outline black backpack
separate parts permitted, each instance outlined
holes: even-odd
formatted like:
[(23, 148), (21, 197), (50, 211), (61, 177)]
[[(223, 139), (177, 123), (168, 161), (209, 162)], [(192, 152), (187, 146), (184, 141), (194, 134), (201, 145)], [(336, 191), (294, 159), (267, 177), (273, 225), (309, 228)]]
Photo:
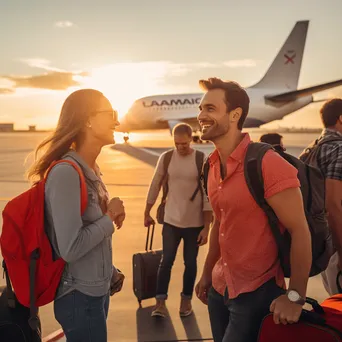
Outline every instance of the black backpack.
[(334, 142), (338, 142), (338, 141), (342, 142), (342, 137), (336, 136), (332, 136), (321, 139), (317, 139), (313, 142), (303, 151), (299, 157), (300, 160), (309, 165), (314, 167), (319, 168), (317, 161), (317, 157), (319, 153), (320, 149), (325, 143)]
[(36, 328), (32, 329), (29, 323), (31, 315), (30, 308), (26, 307), (19, 303), (14, 293), (5, 267), (4, 266), (7, 286), (0, 290), (1, 294), (0, 299), (0, 342), (42, 342), (41, 326), (39, 317), (37, 313), (38, 324)]
[[(304, 163), (297, 158), (282, 151), (277, 151), (280, 155), (298, 170), (298, 178), (300, 182), (304, 205), (305, 213), (311, 234), (312, 244), (312, 266), (310, 272), (310, 277), (314, 276), (325, 270), (334, 251), (331, 234), (327, 222), (325, 208), (325, 179), (319, 169)], [(264, 189), (262, 171), (262, 159), (266, 152), (274, 148), (270, 145), (265, 143), (251, 143), (248, 147), (244, 164), (244, 174), (249, 190), (257, 204), (264, 210), (278, 247), (279, 258), (282, 266), (285, 277), (291, 277), (290, 260), (290, 256), (291, 236), (286, 229), (283, 235), (278, 227), (279, 221), (273, 210), (268, 204), (264, 197)], [(201, 181), (204, 189), (208, 197), (207, 187), (207, 183), (210, 167), (208, 157), (203, 166)]]

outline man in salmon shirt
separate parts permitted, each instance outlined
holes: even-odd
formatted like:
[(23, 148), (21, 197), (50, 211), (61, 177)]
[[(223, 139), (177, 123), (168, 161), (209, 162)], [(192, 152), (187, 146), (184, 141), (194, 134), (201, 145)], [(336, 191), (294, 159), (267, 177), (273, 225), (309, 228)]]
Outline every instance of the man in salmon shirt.
[[(209, 307), (209, 312), (215, 341), (232, 342), (256, 342), (261, 322), (264, 316), (273, 311), (274, 323), (290, 324), (298, 321), (305, 301), (308, 279), (312, 261), (310, 233), (304, 212), (301, 191), (296, 169), (274, 151), (268, 151), (263, 158), (262, 167), (266, 200), (276, 214), (283, 227), (289, 231), (292, 240), (290, 256), (292, 274), (287, 292), (279, 260), (277, 247), (265, 214), (254, 200), (248, 189), (244, 176), (244, 160), (248, 146), (251, 142), (249, 134), (241, 131), (249, 109), (249, 98), (245, 90), (234, 82), (225, 82), (215, 77), (198, 82), (205, 92), (200, 104), (198, 118), (202, 131), (202, 139), (212, 141), (216, 148), (209, 159), (210, 167), (208, 179), (208, 195), (216, 218), (212, 228), (208, 253), (205, 263), (202, 276), (196, 287), (196, 294), (206, 304), (208, 299), (208, 293), (224, 296), (224, 303), (227, 308), (227, 314), (217, 314), (223, 305)], [(225, 323), (224, 336), (219, 331)], [(223, 315), (222, 322), (217, 322)]]

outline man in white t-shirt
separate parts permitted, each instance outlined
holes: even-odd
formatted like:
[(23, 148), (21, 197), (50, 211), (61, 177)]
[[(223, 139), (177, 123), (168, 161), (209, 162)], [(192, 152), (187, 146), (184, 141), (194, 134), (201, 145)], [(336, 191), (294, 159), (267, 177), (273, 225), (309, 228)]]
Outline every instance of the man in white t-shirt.
[[(165, 203), (165, 209), (163, 219), (163, 255), (158, 272), (156, 304), (151, 316), (165, 317), (167, 313), (165, 302), (168, 296), (168, 290), (172, 268), (180, 241), (184, 240), (184, 260), (185, 268), (183, 278), (183, 289), (181, 293), (180, 315), (184, 317), (192, 314), (191, 302), (197, 271), (197, 257), (199, 247), (207, 243), (210, 225), (212, 218), (212, 210), (207, 198), (203, 192), (199, 180), (199, 171), (203, 165), (204, 153), (191, 148), (192, 134), (192, 129), (190, 125), (182, 123), (175, 126), (173, 133), (175, 147), (173, 151), (164, 152), (159, 158), (147, 197), (144, 222), (145, 226), (152, 225), (154, 221), (150, 214), (151, 210), (157, 199), (164, 181), (167, 185), (168, 191)], [(166, 157), (169, 162), (166, 173), (164, 167)]]

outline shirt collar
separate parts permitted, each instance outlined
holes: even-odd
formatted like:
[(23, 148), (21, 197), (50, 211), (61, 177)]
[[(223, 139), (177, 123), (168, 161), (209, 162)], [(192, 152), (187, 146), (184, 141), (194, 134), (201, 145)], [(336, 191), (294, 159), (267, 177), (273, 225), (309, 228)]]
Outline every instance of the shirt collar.
[[(230, 155), (229, 158), (231, 158), (240, 163), (243, 161), (247, 148), (251, 141), (250, 136), (247, 132), (242, 134), (243, 138), (242, 140), (239, 144)], [(215, 164), (219, 159), (219, 154), (217, 149), (215, 149), (215, 150), (209, 158), (209, 161), (211, 166)]]
[(342, 134), (338, 131), (330, 128), (326, 128), (322, 130), (321, 138), (322, 138), (330, 136), (342, 137)]

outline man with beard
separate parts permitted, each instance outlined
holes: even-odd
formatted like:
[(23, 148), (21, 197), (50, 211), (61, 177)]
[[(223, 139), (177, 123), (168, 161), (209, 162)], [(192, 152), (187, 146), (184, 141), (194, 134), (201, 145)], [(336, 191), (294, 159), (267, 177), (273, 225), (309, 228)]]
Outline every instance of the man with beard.
[(297, 170), (274, 151), (270, 150), (263, 157), (262, 166), (265, 194), (265, 199), (278, 217), (282, 228), (289, 231), (292, 240), (290, 256), (291, 268), (291, 276), (287, 292), (283, 273), (278, 256), (277, 246), (264, 211), (257, 205), (249, 191), (244, 176), (244, 160), (248, 146), (251, 142), (249, 134), (241, 131), (249, 109), (249, 98), (245, 90), (234, 82), (225, 82), (216, 78), (200, 81), (200, 85), (205, 91), (199, 107), (200, 112), (198, 118), (202, 131), (202, 139), (212, 141), (216, 148), (209, 158), (208, 193), (210, 202), (215, 215), (215, 221), (211, 232), (209, 249), (200, 281), (196, 286), (196, 294), (201, 301), (207, 304), (209, 291), (219, 299), (224, 284), (224, 304), (226, 308), (226, 315), (214, 313), (222, 312), (222, 301), (213, 301), (215, 307), (210, 307), (210, 293), (209, 297), (209, 312), (215, 341), (234, 342), (256, 341), (261, 321), (269, 312), (273, 312), (274, 322), (285, 324), (297, 322), (300, 316), (305, 299), (309, 273), (312, 261), (311, 248), (311, 237), (304, 211)]

